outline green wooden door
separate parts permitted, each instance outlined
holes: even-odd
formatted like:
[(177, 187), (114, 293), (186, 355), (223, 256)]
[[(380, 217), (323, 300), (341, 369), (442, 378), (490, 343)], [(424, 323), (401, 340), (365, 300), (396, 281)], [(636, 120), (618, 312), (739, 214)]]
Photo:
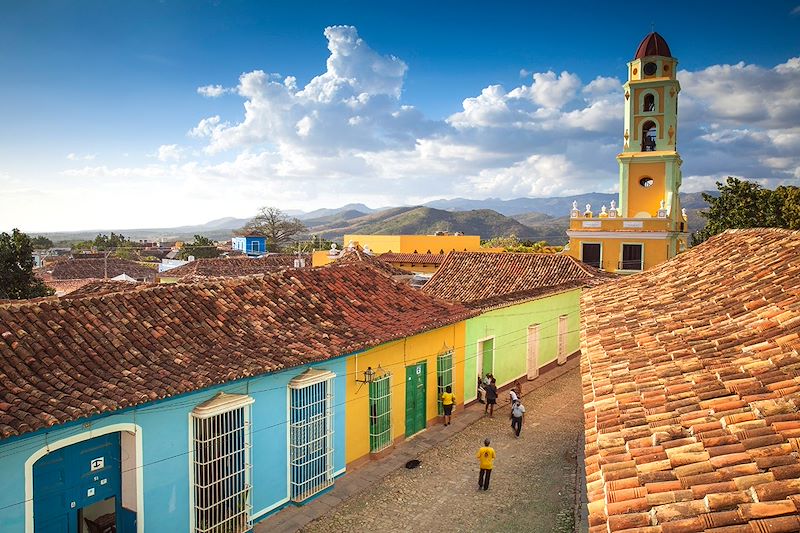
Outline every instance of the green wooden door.
[(412, 435), (426, 427), (426, 363), (422, 362), (406, 368), (406, 436)]

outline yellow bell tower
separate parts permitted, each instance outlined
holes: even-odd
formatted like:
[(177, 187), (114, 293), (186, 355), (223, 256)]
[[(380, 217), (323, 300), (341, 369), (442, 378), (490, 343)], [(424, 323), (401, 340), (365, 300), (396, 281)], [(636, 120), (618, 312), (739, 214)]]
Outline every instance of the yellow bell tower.
[(680, 206), (681, 160), (676, 147), (678, 123), (678, 97), (680, 85), (676, 78), (677, 63), (663, 37), (653, 31), (640, 43), (633, 60), (628, 63), (628, 78), (623, 87), (625, 100), (623, 150), (617, 157), (620, 169), (619, 200), (608, 209), (604, 206), (596, 213), (588, 204), (583, 212), (574, 203), (571, 215), (568, 254), (607, 271), (632, 272), (645, 270), (673, 257), (687, 248), (688, 230), (685, 217)]

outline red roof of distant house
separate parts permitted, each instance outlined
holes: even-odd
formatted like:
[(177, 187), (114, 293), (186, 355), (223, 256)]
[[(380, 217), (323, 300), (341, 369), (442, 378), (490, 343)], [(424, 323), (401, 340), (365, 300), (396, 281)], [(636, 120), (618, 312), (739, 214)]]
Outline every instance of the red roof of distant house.
[(196, 283), (162, 285), (95, 296), (0, 304), (0, 438), (7, 438), (83, 418), (170, 397), (230, 381), (333, 358), (466, 319), (475, 314), (462, 305), (424, 295), (406, 285), (397, 283), (366, 265), (355, 264), (333, 268), (285, 270), (258, 276), (210, 279)]
[(447, 254), (409, 253), (396, 253), (389, 252), (379, 255), (379, 259), (385, 262), (390, 263), (425, 265), (440, 265), (444, 260)]
[(359, 246), (346, 249), (342, 251), (341, 255), (325, 267), (350, 265), (356, 263), (364, 264), (388, 276), (411, 276), (409, 272), (398, 268), (381, 259), (370, 254), (365, 253)]
[(59, 260), (46, 270), (54, 280), (83, 279), (99, 279), (110, 278), (125, 274), (135, 279), (154, 280), (156, 272), (154, 268), (135, 262), (113, 257), (107, 259), (99, 258), (71, 259)]
[(587, 265), (567, 255), (549, 254), (468, 252), (451, 252), (436, 272), (421, 290), (426, 293), (448, 300), (461, 302), (470, 307), (485, 308), (503, 305), (540, 297), (555, 292), (604, 282), (617, 276), (609, 274)]
[(589, 508), (590, 531), (649, 531), (666, 533), (705, 531), (800, 531), (800, 271), (800, 232), (774, 229), (729, 230), (651, 270), (583, 292), (581, 340), (586, 444), (585, 462)]
[[(188, 263), (161, 273), (160, 277), (171, 278), (182, 278), (188, 276), (211, 277), (225, 277), (240, 276), (264, 273), (282, 269), (294, 267), (294, 261), (298, 257), (294, 254), (270, 254), (257, 258), (251, 258), (239, 256), (226, 258), (204, 259), (197, 259)], [(306, 261), (306, 265), (310, 266), (310, 258), (305, 254), (303, 257)]]
[(655, 32), (651, 32), (642, 40), (637, 49), (634, 59), (640, 59), (649, 56), (653, 56), (672, 57), (668, 44), (662, 36)]

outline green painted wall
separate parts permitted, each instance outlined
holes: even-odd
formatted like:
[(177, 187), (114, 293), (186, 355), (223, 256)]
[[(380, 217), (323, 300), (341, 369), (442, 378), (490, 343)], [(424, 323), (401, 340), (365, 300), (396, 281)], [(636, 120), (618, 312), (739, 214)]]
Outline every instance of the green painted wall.
[[(498, 388), (519, 378), (525, 381), (528, 371), (527, 362), (528, 352), (527, 339), (529, 325), (539, 324), (539, 341), (538, 368), (558, 359), (558, 328), (559, 316), (567, 314), (566, 355), (572, 354), (579, 349), (580, 308), (579, 303), (581, 289), (576, 289), (528, 302), (490, 311), (466, 321), (465, 374), (465, 402), (477, 398), (477, 361), (480, 356), (485, 365), (492, 360), (492, 372), (497, 380)], [(493, 358), (487, 348), (493, 343), (494, 347)]]

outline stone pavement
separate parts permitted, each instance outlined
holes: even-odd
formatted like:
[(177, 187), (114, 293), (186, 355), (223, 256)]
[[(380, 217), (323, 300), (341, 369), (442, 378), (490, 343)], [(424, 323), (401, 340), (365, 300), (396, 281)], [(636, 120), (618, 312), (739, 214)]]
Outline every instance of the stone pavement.
[[(550, 512), (549, 523), (563, 522), (566, 528), (556, 531), (573, 531), (579, 518), (575, 511), (576, 487), (581, 490), (576, 463), (577, 437), (583, 430), (581, 392), (577, 357), (533, 381), (523, 383), (523, 400), (527, 407), (526, 424), (520, 439), (514, 439), (508, 424), (508, 394), (501, 394), (501, 403), (492, 420), (483, 416), (483, 405), (479, 404), (456, 410), (451, 426), (435, 425), (396, 446), (393, 452), (380, 459), (371, 461), (337, 479), (334, 488), (303, 506), (289, 506), (256, 524), (253, 532), (334, 531), (371, 530), (421, 531), (424, 515), (435, 521), (442, 515), (456, 516), (450, 511), (461, 502), (452, 495), (470, 486), (470, 498), (475, 498), (476, 470), (474, 455), (485, 434), (491, 436), (499, 458), (488, 497), (503, 508), (515, 501), (514, 484), (536, 480), (515, 479), (515, 462), (522, 464), (530, 457), (542, 457), (548, 463), (536, 482), (541, 485), (555, 481), (557, 486), (547, 508), (536, 510)], [(539, 446), (537, 430), (567, 422), (570, 442), (564, 440), (564, 434), (559, 434), (561, 446), (546, 445), (547, 450), (531, 450), (533, 454), (524, 454), (523, 443)], [(448, 524), (451, 531), (471, 530), (470, 517), (474, 513), (490, 518), (479, 502), (472, 502), (468, 516), (460, 516), (462, 522)], [(422, 460), (422, 467), (412, 470), (402, 468), (407, 461), (414, 458)], [(518, 513), (510, 514), (510, 528), (517, 519), (529, 524), (527, 513)], [(556, 418), (545, 426), (534, 412)], [(404, 509), (412, 514), (406, 522), (396, 513)], [(509, 491), (508, 501), (495, 495), (495, 491)], [(562, 396), (569, 391), (569, 402), (551, 396)], [(568, 418), (561, 415), (564, 408), (573, 412)], [(419, 490), (424, 488), (429, 494), (421, 498)], [(458, 463), (458, 476), (453, 474), (456, 463)], [(498, 518), (502, 522), (506, 518), (504, 513)], [(549, 457), (553, 451), (558, 457)]]

